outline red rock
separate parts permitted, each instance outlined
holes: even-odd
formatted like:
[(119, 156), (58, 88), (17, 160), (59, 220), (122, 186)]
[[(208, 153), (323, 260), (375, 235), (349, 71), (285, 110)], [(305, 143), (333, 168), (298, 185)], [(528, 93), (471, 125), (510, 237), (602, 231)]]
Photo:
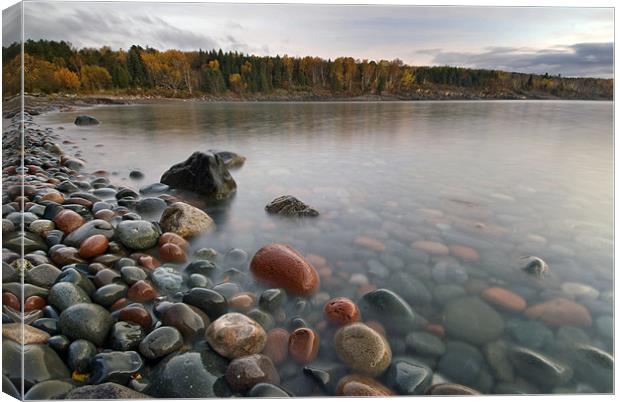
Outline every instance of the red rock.
[(59, 192), (55, 191), (51, 191), (42, 196), (41, 200), (46, 201), (50, 201), (55, 202), (59, 204), (63, 204), (65, 199), (63, 195)]
[(283, 328), (274, 328), (267, 332), (267, 340), (262, 353), (270, 358), (276, 364), (284, 363), (288, 356), (288, 350), (289, 332)]
[(82, 242), (80, 246), (79, 253), (80, 257), (87, 259), (98, 256), (104, 254), (108, 247), (109, 241), (104, 235), (98, 234), (87, 238)]
[(2, 297), (2, 301), (3, 305), (9, 307), (14, 310), (16, 311), (20, 311), (21, 304), (19, 298), (13, 294), (9, 292), (3, 292)]
[(332, 298), (327, 302), (324, 308), (324, 315), (327, 321), (335, 325), (341, 326), (360, 320), (360, 313), (358, 308), (352, 300), (344, 297)]
[(187, 258), (186, 254), (181, 247), (176, 244), (172, 243), (166, 243), (159, 248), (159, 255), (162, 261), (167, 262), (185, 262)]
[(590, 326), (592, 323), (592, 319), (588, 310), (583, 306), (567, 299), (561, 298), (556, 298), (540, 304), (529, 307), (524, 313), (529, 319), (539, 319), (550, 325), (561, 326), (565, 325), (582, 326)]
[(263, 247), (255, 254), (250, 263), (250, 270), (255, 278), (260, 282), (268, 286), (284, 288), (288, 292), (296, 295), (307, 296), (315, 292), (319, 287), (320, 280), (317, 272), (314, 267), (303, 258), (298, 252), (288, 245), (274, 243)]
[(336, 389), (336, 395), (339, 396), (364, 397), (372, 397), (391, 396), (395, 394), (392, 391), (376, 380), (370, 377), (357, 374), (352, 374), (344, 377), (338, 382)]
[(381, 241), (365, 236), (360, 236), (355, 239), (354, 243), (357, 245), (376, 251), (381, 252), (385, 251), (386, 247), (385, 246)]
[(515, 293), (503, 288), (497, 287), (492, 287), (484, 290), (481, 294), (482, 298), (483, 298), (490, 303), (511, 311), (515, 311), (517, 312), (525, 310), (527, 303), (522, 297)]
[(147, 302), (153, 300), (157, 295), (153, 286), (144, 280), (140, 280), (132, 285), (129, 289), (127, 293), (127, 298), (136, 301), (143, 302)]
[(159, 245), (162, 246), (165, 244), (170, 243), (174, 244), (180, 247), (185, 251), (187, 251), (189, 247), (189, 243), (182, 237), (172, 232), (166, 232), (161, 235), (159, 239)]
[(110, 310), (112, 311), (117, 310), (121, 308), (126, 306), (129, 302), (126, 298), (120, 298), (110, 306)]
[(270, 358), (261, 354), (252, 354), (254, 355), (245, 356), (232, 360), (226, 370), (225, 378), (231, 390), (237, 392), (245, 392), (249, 390), (255, 385), (260, 383), (279, 384), (280, 380), (278, 372)]
[(251, 293), (241, 293), (236, 295), (235, 295), (228, 300), (229, 307), (236, 311), (245, 312), (249, 310), (254, 306), (255, 300), (255, 296)]
[(139, 257), (138, 257), (137, 261), (141, 266), (150, 270), (153, 270), (161, 265), (160, 261), (159, 261), (155, 258), (149, 255), (144, 255)]
[(445, 330), (443, 326), (439, 324), (428, 324), (425, 328), (427, 332), (431, 333), (441, 338), (445, 338)]
[(46, 301), (43, 297), (34, 295), (36, 296), (31, 296), (24, 301), (24, 311), (26, 312), (43, 309), (46, 305)]
[(72, 210), (64, 209), (58, 213), (54, 219), (54, 224), (55, 222), (57, 228), (62, 231), (66, 234), (70, 233), (84, 224), (85, 222), (84, 218), (80, 215)]
[(137, 305), (130, 305), (122, 308), (118, 313), (118, 321), (126, 321), (135, 323), (141, 326), (146, 329), (150, 329), (152, 323), (152, 319), (150, 313), (146, 309), (141, 306)]
[(451, 245), (447, 247), (449, 248), (451, 254), (455, 257), (467, 262), (478, 262), (480, 259), (479, 255), (476, 250), (470, 247), (465, 246), (461, 245)]
[(441, 243), (433, 241), (416, 241), (412, 243), (412, 247), (419, 250), (435, 255), (447, 255), (450, 253), (450, 249), (445, 245)]
[(298, 328), (289, 336), (288, 349), (289, 353), (294, 360), (302, 364), (306, 364), (309, 363), (315, 359), (318, 353), (319, 345), (319, 337), (312, 329), (306, 328)]
[(94, 214), (94, 218), (103, 220), (108, 221), (112, 220), (116, 215), (117, 214), (113, 211), (108, 209), (103, 209), (98, 211)]

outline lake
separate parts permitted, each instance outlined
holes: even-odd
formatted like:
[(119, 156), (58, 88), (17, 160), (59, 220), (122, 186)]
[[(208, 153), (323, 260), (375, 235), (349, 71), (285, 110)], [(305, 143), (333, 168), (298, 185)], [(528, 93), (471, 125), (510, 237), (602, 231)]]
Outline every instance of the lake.
[[(448, 324), (445, 355), (425, 355), (423, 359), (441, 375), (488, 392), (600, 392), (561, 345), (575, 341), (612, 353), (613, 271), (613, 110), (612, 102), (558, 101), (494, 101), (275, 103), (220, 103), (171, 101), (145, 104), (101, 106), (37, 116), (36, 121), (46, 127), (64, 127), (61, 136), (72, 143), (62, 145), (68, 152), (75, 152), (88, 163), (85, 171), (107, 170), (113, 183), (136, 189), (159, 180), (163, 172), (195, 151), (213, 149), (233, 151), (248, 158), (244, 166), (231, 172), (237, 184), (237, 194), (229, 204), (204, 206), (217, 223), (217, 231), (192, 241), (192, 249), (211, 247), (221, 252), (237, 246), (252, 254), (265, 243), (287, 242), (305, 255), (320, 256), (324, 298), (344, 296), (357, 300), (363, 293), (376, 287), (394, 290), (430, 323), (443, 323), (450, 301), (467, 296), (470, 301), (491, 288), (502, 288), (520, 296), (528, 307), (558, 299), (571, 300), (566, 320), (529, 320), (530, 316), (503, 306), (486, 293), (484, 300), (504, 322), (500, 340), (532, 349), (572, 367), (576, 373), (570, 382), (559, 385), (533, 379), (521, 373), (518, 358), (513, 363), (516, 377), (503, 373), (488, 356), (488, 345), (481, 343), (475, 347), (485, 356), (474, 379), (461, 378), (446, 368), (446, 361), (469, 363), (460, 338), (449, 329), (462, 324)], [(294, 220), (267, 215), (264, 206), (284, 193), (293, 195), (320, 211), (320, 217)], [(539, 278), (520, 270), (524, 256), (539, 256), (549, 265), (549, 275)], [(412, 344), (405, 337), (390, 339), (393, 355), (415, 355)], [(72, 125), (76, 115), (89, 113), (101, 121), (99, 126), (79, 127)], [(575, 305), (586, 310), (592, 324), (570, 318)], [(311, 324), (320, 321), (319, 307), (307, 316)], [(129, 179), (129, 172), (135, 169), (145, 173), (142, 180)]]

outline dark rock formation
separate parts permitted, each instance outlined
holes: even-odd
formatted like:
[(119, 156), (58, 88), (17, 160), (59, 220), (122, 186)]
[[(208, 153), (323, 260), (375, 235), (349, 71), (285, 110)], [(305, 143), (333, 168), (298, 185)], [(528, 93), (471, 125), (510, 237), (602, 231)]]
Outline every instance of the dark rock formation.
[(307, 205), (295, 197), (288, 195), (284, 195), (275, 199), (264, 208), (268, 213), (289, 216), (304, 216), (315, 217), (319, 215), (319, 212), (313, 208)]
[(76, 117), (74, 124), (79, 126), (90, 125), (95, 125), (99, 124), (99, 121), (95, 118), (91, 116), (87, 115), (81, 115)]

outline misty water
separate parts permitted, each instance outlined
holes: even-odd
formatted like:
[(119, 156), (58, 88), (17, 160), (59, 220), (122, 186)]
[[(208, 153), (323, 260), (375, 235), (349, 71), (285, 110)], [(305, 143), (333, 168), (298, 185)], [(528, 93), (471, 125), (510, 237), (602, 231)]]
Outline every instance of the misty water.
[[(72, 143), (61, 144), (68, 152), (75, 152), (88, 163), (85, 171), (108, 170), (112, 183), (137, 189), (157, 181), (166, 169), (198, 150), (218, 149), (236, 152), (248, 158), (244, 166), (231, 172), (237, 184), (237, 195), (226, 205), (204, 205), (204, 209), (216, 220), (217, 231), (192, 241), (192, 249), (211, 247), (222, 252), (237, 246), (250, 254), (270, 242), (287, 242), (305, 255), (322, 255), (333, 272), (322, 288), (332, 297), (345, 295), (356, 301), (363, 292), (374, 287), (394, 290), (431, 323), (443, 324), (445, 306), (455, 298), (479, 294), (488, 287), (502, 287), (519, 295), (531, 306), (561, 297), (586, 308), (591, 318), (590, 326), (530, 320), (521, 312), (512, 312), (489, 302), (505, 321), (501, 339), (510, 345), (521, 345), (574, 368), (575, 374), (567, 384), (556, 385), (544, 378), (531, 378), (514, 364), (512, 378), (486, 357), (486, 345), (475, 345), (486, 358), (475, 368), (481, 372), (466, 385), (488, 392), (600, 392), (606, 387), (588, 376), (604, 377), (609, 372), (569, 355), (571, 341), (613, 354), (612, 327), (613, 301), (613, 106), (612, 102), (550, 101), (329, 103), (213, 103), (182, 101), (102, 106), (38, 116), (36, 121), (50, 128), (64, 127), (61, 136)], [(320, 211), (320, 217), (294, 220), (267, 215), (264, 206), (284, 193), (293, 195)], [(449, 346), (457, 338), (449, 332), (443, 340), (448, 346), (444, 355), (422, 357), (440, 375), (465, 384), (466, 380), (442, 366), (442, 360), (449, 352), (467, 362), (459, 348)], [(549, 274), (540, 279), (519, 269), (524, 255), (541, 257), (550, 266)], [(389, 337), (394, 355), (417, 357), (403, 337)], [(91, 114), (101, 121), (99, 126), (77, 127), (72, 123), (77, 114)], [(473, 259), (454, 251), (455, 244), (477, 254)], [(146, 175), (142, 180), (131, 180), (128, 172), (138, 169)], [(311, 323), (320, 321), (319, 309), (307, 318)], [(450, 247), (446, 253), (438, 244)]]

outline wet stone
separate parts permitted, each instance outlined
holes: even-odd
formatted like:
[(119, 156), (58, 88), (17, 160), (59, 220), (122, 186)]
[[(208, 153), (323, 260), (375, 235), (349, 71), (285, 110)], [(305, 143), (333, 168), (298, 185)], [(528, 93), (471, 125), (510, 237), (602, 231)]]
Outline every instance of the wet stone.
[(374, 330), (366, 325), (361, 323), (355, 323), (340, 328), (336, 333), (334, 339), (334, 347), (339, 358), (354, 371), (372, 376), (377, 376), (387, 369), (391, 361), (392, 353), (389, 345), (385, 339)]
[(153, 377), (152, 381), (153, 387), (151, 395), (160, 398), (211, 398), (215, 397), (214, 386), (218, 376), (210, 372), (203, 362), (201, 354), (194, 352), (180, 354), (164, 360), (156, 367), (157, 370)]
[(420, 319), (408, 303), (395, 293), (387, 289), (378, 289), (365, 294), (359, 301), (358, 306), (361, 314), (364, 319), (371, 319), (379, 321), (389, 330), (402, 334), (406, 333), (420, 326)]
[(151, 275), (151, 278), (154, 284), (162, 293), (167, 294), (173, 293), (179, 291), (181, 288), (183, 279), (181, 274), (177, 272), (174, 268), (170, 267), (166, 267), (162, 266), (154, 270)]
[(180, 332), (176, 328), (169, 326), (161, 326), (150, 333), (140, 342), (139, 349), (141, 354), (148, 359), (157, 359), (178, 350), (183, 344), (183, 338)]
[(406, 335), (405, 342), (408, 350), (416, 354), (427, 356), (442, 356), (445, 352), (445, 344), (440, 338), (427, 332), (419, 331), (414, 331)]
[(385, 375), (386, 379), (386, 384), (397, 393), (401, 395), (417, 395), (424, 394), (431, 385), (433, 372), (429, 367), (424, 364), (411, 359), (397, 359), (392, 362)]
[(7, 339), (3, 339), (2, 344), (2, 367), (3, 375), (7, 376), (13, 383), (20, 383), (22, 379), (22, 358), (23, 360), (23, 379), (25, 388), (28, 388), (38, 383), (49, 380), (58, 379), (69, 379), (69, 372), (67, 368), (56, 352), (46, 344), (29, 344), (22, 347), (20, 344)]
[(193, 274), (189, 276), (188, 283), (188, 287), (193, 288), (209, 288), (213, 286), (213, 284), (210, 279), (203, 275), (199, 274)]
[(253, 320), (239, 313), (227, 313), (211, 323), (206, 332), (208, 342), (211, 347), (221, 355), (229, 359), (259, 353), (263, 350), (266, 342), (266, 334), (263, 328)]
[(525, 378), (543, 387), (550, 388), (560, 385), (566, 384), (572, 378), (573, 370), (568, 366), (548, 356), (530, 349), (522, 347), (515, 347), (510, 351), (509, 356), (517, 372)]
[(25, 281), (34, 285), (42, 287), (47, 288), (51, 287), (55, 282), (57, 278), (61, 273), (61, 270), (50, 264), (41, 264), (30, 269), (26, 271), (25, 277)]
[(28, 390), (23, 398), (26, 400), (42, 400), (63, 399), (69, 392), (75, 388), (75, 385), (71, 384), (71, 382), (66, 380), (49, 380), (37, 384)]
[(33, 321), (31, 325), (34, 327), (47, 333), (50, 335), (58, 335), (60, 332), (58, 319), (52, 318), (40, 318)]
[(225, 297), (221, 294), (214, 290), (202, 288), (193, 288), (183, 296), (183, 302), (198, 307), (203, 311), (213, 320), (218, 318), (228, 312), (228, 303)]
[(245, 356), (232, 360), (226, 371), (226, 379), (228, 384), (233, 391), (239, 392), (243, 392), (247, 391), (257, 384), (264, 383), (278, 384), (280, 380), (278, 372), (273, 363), (267, 356), (258, 354)]
[(47, 341), (48, 345), (58, 353), (63, 354), (67, 351), (70, 344), (71, 343), (67, 337), (63, 335), (54, 335), (56, 336), (51, 336)]
[(162, 324), (174, 327), (178, 329), (186, 340), (192, 340), (203, 336), (205, 332), (205, 325), (209, 324), (204, 322), (202, 317), (192, 310), (189, 305), (182, 303), (175, 303), (165, 310), (161, 318)]
[(268, 289), (262, 292), (259, 298), (259, 305), (262, 309), (266, 311), (273, 312), (277, 310), (285, 303), (286, 299), (286, 293), (283, 289), (275, 288), (273, 289)]
[(450, 379), (460, 384), (471, 385), (476, 383), (480, 375), (484, 362), (484, 358), (478, 349), (466, 343), (458, 341), (451, 341), (446, 344), (446, 353), (440, 359), (438, 363), (438, 371)]
[(60, 316), (60, 327), (63, 335), (67, 336), (71, 339), (83, 339), (92, 341), (94, 344), (99, 346), (103, 344), (113, 323), (113, 319), (108, 311), (99, 305), (88, 303), (80, 303), (72, 306), (64, 310)]
[(575, 347), (570, 355), (572, 361), (575, 374), (578, 379), (594, 386), (598, 392), (607, 393), (613, 392), (614, 372), (613, 374), (614, 364), (614, 358), (609, 353), (590, 345), (580, 344)]
[(87, 293), (81, 288), (70, 282), (59, 282), (52, 286), (49, 293), (48, 302), (59, 311), (63, 311), (71, 306), (81, 303), (90, 303), (91, 300)]
[(247, 393), (247, 396), (253, 398), (263, 398), (261, 397), (270, 398), (283, 398), (292, 397), (293, 395), (284, 389), (276, 385), (267, 383), (258, 383), (251, 388)]
[(486, 344), (483, 348), (484, 355), (493, 375), (498, 381), (512, 382), (514, 379), (514, 370), (508, 356), (509, 350), (505, 342), (501, 341), (498, 341)]
[(509, 333), (516, 343), (529, 348), (538, 349), (543, 349), (552, 343), (554, 339), (553, 332), (541, 322), (518, 320), (514, 319), (507, 322), (506, 327), (506, 331)]
[(115, 303), (118, 300), (124, 297), (127, 293), (127, 286), (123, 284), (113, 283), (100, 287), (93, 295), (93, 300), (94, 302), (103, 306), (108, 307)]
[(20, 323), (2, 324), (2, 337), (19, 343), (30, 344), (45, 344), (51, 336), (46, 332), (29, 325), (23, 325)]
[(100, 353), (94, 356), (92, 360), (92, 371), (89, 380), (89, 384), (99, 384), (107, 382), (114, 382), (123, 385), (127, 384), (131, 378), (132, 374), (136, 372), (142, 368), (143, 363), (138, 353), (133, 351), (123, 352), (113, 351), (115, 352)]
[(493, 309), (477, 297), (466, 297), (464, 298), (454, 299), (447, 304), (443, 312), (444, 325), (449, 335), (474, 344), (481, 344), (498, 339), (504, 330), (504, 322), (501, 316)]
[(196, 260), (187, 265), (184, 271), (185, 275), (190, 275), (195, 273), (207, 276), (208, 277), (212, 277), (218, 270), (216, 264), (211, 261), (205, 260)]
[(382, 397), (395, 395), (392, 391), (376, 380), (372, 378), (357, 374), (352, 374), (344, 377), (340, 380), (336, 388), (336, 396), (362, 397)]
[(70, 343), (68, 350), (68, 364), (71, 369), (80, 373), (89, 373), (91, 370), (91, 360), (97, 354), (95, 345), (89, 341), (80, 339)]
[(142, 268), (135, 266), (123, 266), (120, 270), (120, 274), (123, 281), (130, 286), (141, 280), (147, 279), (147, 274)]
[(133, 323), (122, 321), (118, 321), (113, 325), (110, 335), (111, 344), (113, 349), (121, 351), (135, 350), (143, 339), (145, 334), (143, 329), (140, 325)]
[(352, 323), (360, 320), (360, 313), (358, 308), (352, 300), (342, 297), (338, 297), (328, 301), (324, 307), (324, 315), (326, 320), (332, 324), (340, 326)]
[(247, 316), (255, 321), (263, 327), (267, 331), (271, 329), (275, 326), (275, 321), (272, 315), (266, 312), (259, 309), (253, 309), (246, 314)]

